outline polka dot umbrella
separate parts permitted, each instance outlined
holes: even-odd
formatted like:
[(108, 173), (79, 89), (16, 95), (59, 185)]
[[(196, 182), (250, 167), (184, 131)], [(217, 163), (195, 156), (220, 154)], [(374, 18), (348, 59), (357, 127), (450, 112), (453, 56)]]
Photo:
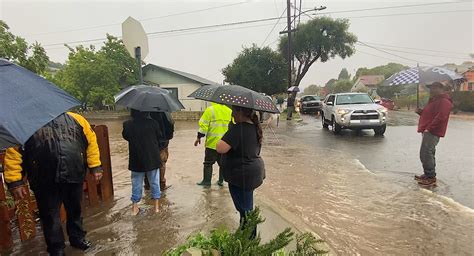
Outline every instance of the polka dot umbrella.
[(205, 85), (198, 89), (188, 96), (194, 98), (217, 103), (227, 105), (243, 107), (253, 109), (259, 111), (273, 113), (279, 113), (278, 109), (271, 99), (264, 95), (244, 87), (237, 85)]

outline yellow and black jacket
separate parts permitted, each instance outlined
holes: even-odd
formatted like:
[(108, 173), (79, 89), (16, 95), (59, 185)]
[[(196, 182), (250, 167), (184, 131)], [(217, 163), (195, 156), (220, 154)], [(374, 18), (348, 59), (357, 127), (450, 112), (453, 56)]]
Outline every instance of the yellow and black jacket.
[(31, 186), (33, 190), (40, 185), (46, 185), (54, 183), (83, 183), (87, 167), (93, 173), (102, 171), (99, 150), (96, 136), (90, 125), (85, 118), (78, 114), (67, 112), (57, 117), (37, 131), (25, 144), (23, 147), (10, 148), (6, 150), (4, 162), (4, 172), (5, 180), (9, 188), (19, 186), (24, 184), (23, 177), (26, 173)]

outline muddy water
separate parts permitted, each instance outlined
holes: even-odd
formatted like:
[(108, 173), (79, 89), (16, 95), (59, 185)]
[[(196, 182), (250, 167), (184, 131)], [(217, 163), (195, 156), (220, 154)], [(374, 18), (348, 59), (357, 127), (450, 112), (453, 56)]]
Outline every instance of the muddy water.
[[(329, 139), (316, 139), (313, 134), (320, 129), (310, 119), (286, 125), (284, 122), (276, 129), (278, 140), (267, 130), (264, 148), (262, 153), (266, 164), (267, 176), (264, 185), (256, 191), (257, 204), (273, 207), (263, 211), (268, 222), (260, 230), (267, 239), (287, 226), (317, 233), (326, 241), (335, 255), (472, 255), (474, 248), (474, 211), (446, 197), (441, 193), (420, 188), (407, 178), (398, 179), (389, 174), (368, 168), (364, 165), (365, 161), (350, 150), (357, 151), (357, 144), (340, 143), (351, 150), (326, 146), (314, 146), (321, 142), (330, 143)], [(92, 120), (96, 124), (105, 124), (109, 127), (112, 155), (115, 196), (114, 201), (86, 212), (85, 225), (89, 232), (88, 236), (96, 245), (87, 255), (157, 255), (183, 241), (191, 234), (201, 230), (205, 231), (220, 225), (236, 227), (238, 216), (233, 207), (227, 189), (214, 186), (210, 190), (198, 188), (194, 183), (201, 178), (203, 149), (191, 146), (195, 137), (196, 123), (178, 122), (175, 137), (170, 146), (170, 157), (167, 174), (168, 182), (173, 185), (163, 198), (163, 211), (159, 214), (152, 214), (149, 198), (142, 202), (143, 213), (137, 217), (130, 217), (130, 174), (127, 169), (128, 159), (127, 143), (121, 139), (122, 120)], [(34, 240), (21, 245), (16, 242), (15, 255), (35, 255), (45, 250), (40, 236)], [(67, 248), (68, 254), (81, 255), (78, 251)]]
[[(274, 146), (264, 152), (265, 160), (272, 159), (273, 168), (267, 169), (267, 178), (266, 186), (262, 187), (262, 194), (275, 204), (282, 205), (309, 225), (329, 243), (337, 254), (342, 255), (474, 255), (474, 210), (450, 198), (453, 194), (469, 203), (472, 198), (465, 197), (472, 189), (473, 185), (469, 159), (464, 159), (462, 154), (454, 158), (457, 166), (463, 166), (458, 161), (464, 161), (466, 179), (461, 184), (468, 185), (452, 192), (449, 187), (449, 180), (440, 182), (439, 187), (433, 191), (421, 188), (414, 183), (413, 176), (417, 169), (413, 168), (411, 173), (395, 173), (387, 166), (396, 161), (412, 163), (411, 157), (417, 159), (410, 151), (413, 145), (419, 146), (418, 141), (407, 136), (398, 138), (398, 148), (392, 148), (394, 156), (390, 156), (388, 149), (376, 145), (382, 144), (384, 139), (394, 139), (389, 135), (393, 127), (389, 127), (386, 138), (374, 138), (372, 134), (364, 143), (365, 134), (358, 138), (355, 134), (349, 132), (340, 137), (336, 137), (328, 132), (322, 130), (314, 120), (304, 117), (304, 121), (281, 126), (278, 130), (283, 146)], [(386, 168), (375, 165), (376, 172), (362, 164), (368, 160), (384, 159), (380, 154), (385, 154)], [(469, 149), (469, 145), (465, 141), (473, 138), (468, 136), (457, 142), (457, 146)], [(408, 125), (406, 120), (393, 120)], [(402, 133), (407, 133), (404, 128), (400, 127)]]

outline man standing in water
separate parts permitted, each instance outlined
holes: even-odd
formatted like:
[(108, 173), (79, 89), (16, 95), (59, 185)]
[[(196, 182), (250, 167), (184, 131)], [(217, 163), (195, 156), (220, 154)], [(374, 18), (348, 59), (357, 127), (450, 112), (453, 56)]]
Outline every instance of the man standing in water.
[(287, 101), (287, 120), (291, 120), (292, 118), (293, 113), (295, 110), (295, 95), (292, 93), (287, 94), (289, 95)]
[[(228, 106), (212, 103), (212, 105), (205, 110), (199, 121), (199, 129), (194, 146), (198, 146), (201, 142), (201, 138), (206, 137), (205, 148), (205, 153), (203, 173), (203, 180), (196, 185), (208, 187), (211, 185), (212, 173), (212, 166), (217, 162), (220, 167), (220, 163), (221, 155), (217, 153), (216, 148), (217, 143), (227, 132), (229, 123), (231, 120), (232, 111)], [(224, 179), (221, 168), (219, 170), (219, 176), (218, 185), (223, 186)]]
[(91, 247), (92, 243), (85, 239), (86, 232), (83, 227), (81, 205), (83, 190), (83, 184), (87, 169), (92, 173), (98, 182), (102, 177), (102, 170), (98, 145), (96, 136), (87, 120), (79, 114), (68, 112), (60, 115), (41, 128), (20, 148), (10, 148), (6, 151), (4, 163), (4, 175), (6, 183), (15, 199), (19, 200), (24, 199), (28, 188), (25, 183), (24, 176), (28, 179), (30, 187), (34, 192), (39, 211), (40, 219), (42, 224), (44, 237), (49, 255), (64, 255), (65, 240), (60, 218), (60, 204), (64, 204), (67, 215), (66, 227), (70, 245), (81, 250), (86, 250)]
[(436, 82), (426, 86), (430, 89), (430, 98), (428, 104), (422, 109), (417, 109), (416, 113), (420, 115), (418, 127), (418, 132), (422, 134), (422, 142), (420, 150), (420, 159), (422, 163), (424, 171), (424, 174), (420, 175), (415, 175), (415, 180), (417, 180), (420, 185), (431, 186), (436, 184), (436, 174), (435, 169), (436, 165), (435, 158), (436, 147), (439, 141), (440, 137), (445, 137), (450, 113), (453, 106), (451, 98), (446, 91), (446, 87), (442, 83)]

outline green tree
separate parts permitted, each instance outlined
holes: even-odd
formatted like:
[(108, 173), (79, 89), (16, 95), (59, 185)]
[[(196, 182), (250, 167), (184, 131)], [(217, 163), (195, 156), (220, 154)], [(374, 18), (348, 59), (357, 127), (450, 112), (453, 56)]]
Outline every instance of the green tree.
[[(349, 32), (349, 21), (346, 19), (333, 19), (329, 17), (318, 17), (300, 25), (292, 38), (292, 50), (296, 63), (297, 70), (295, 70), (296, 76), (294, 85), (298, 86), (310, 68), (316, 61), (325, 62), (337, 56), (344, 58), (351, 56), (355, 51), (354, 45), (357, 41), (357, 37), (353, 34)], [(287, 51), (288, 39), (287, 35), (280, 38), (279, 49), (282, 55), (288, 57)]]
[(96, 50), (93, 46), (88, 47), (80, 46), (73, 48), (69, 47), (70, 51), (65, 67), (57, 72), (54, 76), (48, 76), (49, 79), (63, 88), (81, 101), (86, 106), (92, 105), (96, 108), (101, 108), (104, 104), (114, 104), (113, 95), (117, 93), (123, 86), (134, 84), (137, 82), (136, 72), (138, 68), (135, 61), (128, 53), (124, 46), (122, 41), (112, 36), (108, 35), (104, 46), (100, 50)]
[(38, 74), (43, 74), (47, 67), (49, 60), (45, 50), (40, 44), (36, 42), (30, 45), (26, 41), (25, 39), (14, 35), (14, 34), (9, 31), (9, 27), (4, 21), (0, 20), (0, 58), (4, 58), (14, 62), (21, 66), (22, 66)]
[(222, 73), (225, 77), (225, 81), (233, 84), (237, 84), (253, 90), (271, 95), (283, 92), (286, 90), (286, 66), (284, 58), (277, 52), (268, 47), (260, 48), (254, 45), (252, 47), (243, 49), (243, 50), (233, 62), (222, 70)]
[(354, 78), (355, 79), (363, 75), (383, 75), (385, 79), (396, 73), (409, 68), (408, 66), (405, 66), (401, 64), (395, 63), (387, 63), (389, 64), (379, 66), (372, 68), (360, 68), (357, 70), (356, 75)]
[(348, 69), (344, 68), (340, 71), (338, 78), (338, 80), (350, 80), (350, 75), (347, 70)]
[(303, 95), (320, 95), (320, 93), (321, 87), (317, 85), (313, 84), (314, 85), (311, 85), (305, 88), (303, 92)]
[(338, 80), (334, 85), (332, 89), (331, 93), (339, 93), (350, 92), (353, 85), (353, 83), (349, 80)]

